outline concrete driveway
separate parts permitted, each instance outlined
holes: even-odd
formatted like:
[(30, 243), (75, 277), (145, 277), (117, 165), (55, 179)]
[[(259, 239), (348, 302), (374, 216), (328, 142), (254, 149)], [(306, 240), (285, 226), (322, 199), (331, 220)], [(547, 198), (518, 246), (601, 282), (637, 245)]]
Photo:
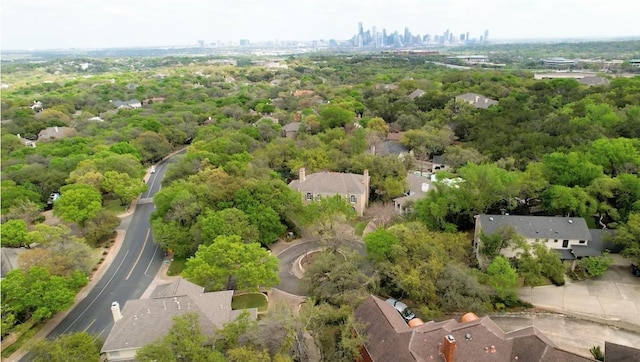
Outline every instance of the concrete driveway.
[(563, 287), (549, 286), (544, 286), (532, 288), (521, 288), (518, 294), (521, 299), (527, 301), (540, 308), (628, 330), (640, 334), (640, 278), (633, 276), (628, 262), (623, 262), (613, 266), (603, 277), (584, 281), (574, 282), (568, 280)]

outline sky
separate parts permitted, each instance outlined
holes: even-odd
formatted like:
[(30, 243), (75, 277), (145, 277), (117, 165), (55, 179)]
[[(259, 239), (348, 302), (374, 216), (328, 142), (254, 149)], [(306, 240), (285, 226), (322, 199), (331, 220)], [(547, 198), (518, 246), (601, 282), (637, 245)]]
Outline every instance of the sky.
[(0, 0), (0, 49), (15, 49), (105, 48), (112, 47), (195, 45), (199, 39), (208, 43), (247, 40), (251, 42), (285, 40), (349, 39), (356, 34), (360, 20), (367, 31), (376, 26), (377, 31), (402, 32), (407, 26), (413, 34), (442, 34), (448, 29), (455, 35), (469, 32), (472, 37), (479, 37), (485, 29), (489, 29), (489, 39), (609, 38), (613, 37), (640, 36), (640, 0), (355, 0), (9, 0)]

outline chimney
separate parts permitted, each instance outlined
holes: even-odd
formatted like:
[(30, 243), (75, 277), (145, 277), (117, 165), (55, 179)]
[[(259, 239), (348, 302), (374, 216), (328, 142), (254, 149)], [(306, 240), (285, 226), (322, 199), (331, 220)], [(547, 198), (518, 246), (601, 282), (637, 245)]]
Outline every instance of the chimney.
[(112, 303), (111, 310), (114, 321), (115, 322), (116, 322), (123, 318), (121, 313), (119, 304), (116, 300)]
[(299, 180), (300, 182), (304, 182), (306, 179), (306, 171), (304, 167), (299, 169)]
[(443, 347), (444, 360), (447, 362), (454, 362), (455, 360), (455, 355), (456, 343), (455, 339), (453, 335), (446, 335), (444, 338), (444, 349)]

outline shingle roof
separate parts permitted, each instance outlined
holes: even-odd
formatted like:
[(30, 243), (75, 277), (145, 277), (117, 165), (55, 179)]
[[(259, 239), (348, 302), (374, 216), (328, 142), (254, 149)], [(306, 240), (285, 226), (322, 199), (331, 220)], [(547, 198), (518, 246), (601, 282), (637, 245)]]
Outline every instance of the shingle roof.
[(48, 127), (48, 128), (41, 130), (38, 135), (38, 141), (44, 140), (55, 139), (59, 139), (71, 136), (75, 133), (75, 129), (70, 127)]
[(498, 101), (488, 98), (480, 94), (474, 93), (467, 93), (459, 95), (454, 98), (459, 101), (465, 101), (469, 103), (478, 108), (483, 108), (485, 109), (493, 105), (498, 104)]
[(357, 195), (365, 193), (366, 181), (365, 176), (357, 174), (347, 173), (330, 172), (324, 171), (307, 175), (304, 181), (296, 180), (290, 182), (289, 187), (298, 191), (316, 193), (346, 195), (355, 194)]
[(398, 141), (387, 140), (380, 143), (375, 146), (376, 154), (381, 156), (394, 155), (398, 155), (407, 153), (410, 151)]
[(492, 234), (498, 231), (500, 227), (511, 226), (519, 234), (530, 239), (548, 239), (591, 240), (591, 234), (584, 219), (579, 217), (561, 217), (539, 216), (499, 215), (484, 215), (479, 215), (481, 227), (486, 234)]
[(640, 361), (640, 349), (614, 343), (609, 342), (605, 342), (605, 347), (604, 351), (605, 353), (606, 362), (619, 362), (636, 361)]
[(615, 230), (611, 229), (589, 229), (592, 237), (588, 245), (592, 248), (601, 252), (607, 250), (613, 253), (617, 253), (621, 252), (623, 248), (621, 244), (616, 244), (609, 239), (615, 234)]
[(610, 83), (608, 79), (602, 77), (594, 76), (589, 76), (578, 79), (578, 82), (584, 85), (590, 86), (603, 85), (607, 85)]
[(299, 122), (293, 122), (288, 124), (287, 124), (282, 127), (282, 130), (286, 132), (296, 132), (299, 130), (301, 123)]
[(452, 335), (456, 342), (455, 361), (493, 362), (498, 361), (564, 361), (579, 362), (592, 361), (592, 359), (580, 356), (561, 350), (541, 332), (532, 326), (505, 334), (488, 316), (467, 322), (458, 322), (452, 319), (440, 322), (429, 322), (413, 328), (409, 327), (395, 309), (378, 297), (370, 296), (355, 310), (354, 317), (364, 324), (364, 331), (358, 331), (367, 337), (365, 347), (374, 362), (381, 361), (443, 361), (442, 344), (445, 336)]
[[(226, 323), (234, 319), (242, 311), (232, 311), (231, 306), (231, 300), (233, 296), (233, 291), (225, 291), (205, 293), (202, 287), (180, 278), (173, 282), (158, 286), (152, 293), (150, 299), (127, 300), (122, 310), (122, 319), (115, 323), (104, 344), (102, 351), (104, 352), (134, 348), (138, 348), (155, 341), (164, 336), (173, 324), (173, 318), (191, 312), (198, 313), (201, 330), (206, 334), (211, 334)], [(247, 310), (255, 320), (258, 311), (254, 308)]]
[(416, 89), (416, 90), (409, 94), (408, 96), (410, 99), (414, 99), (420, 97), (425, 94), (425, 91), (420, 89)]

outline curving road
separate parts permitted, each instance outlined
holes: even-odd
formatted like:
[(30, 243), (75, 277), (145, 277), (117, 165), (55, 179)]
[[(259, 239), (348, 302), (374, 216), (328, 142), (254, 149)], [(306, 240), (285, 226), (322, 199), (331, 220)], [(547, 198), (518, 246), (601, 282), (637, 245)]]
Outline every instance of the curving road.
[[(300, 287), (300, 280), (294, 274), (292, 270), (294, 264), (300, 256), (305, 254), (308, 252), (323, 248), (323, 243), (319, 240), (316, 239), (303, 242), (292, 246), (284, 250), (277, 255), (280, 262), (280, 268), (278, 274), (280, 280), (280, 284), (274, 287), (282, 291), (295, 295), (302, 296), (306, 295)], [(346, 249), (350, 248), (360, 254), (365, 254), (365, 249), (364, 244), (360, 242), (354, 242), (342, 248)]]
[[(156, 172), (150, 175), (147, 181), (148, 189), (138, 200), (133, 214), (123, 219), (119, 227), (127, 231), (117, 254), (102, 277), (82, 301), (77, 304), (55, 328), (48, 334), (46, 338), (54, 338), (62, 334), (83, 331), (103, 339), (107, 336), (113, 325), (113, 321), (110, 309), (112, 301), (118, 301), (122, 307), (127, 300), (139, 298), (150, 284), (155, 277), (162, 264), (163, 254), (158, 245), (154, 242), (150, 224), (150, 217), (155, 207), (152, 201), (153, 196), (161, 187), (160, 183), (167, 166), (171, 162), (171, 158), (167, 158), (156, 165)], [(30, 360), (28, 353), (22, 360)]]

